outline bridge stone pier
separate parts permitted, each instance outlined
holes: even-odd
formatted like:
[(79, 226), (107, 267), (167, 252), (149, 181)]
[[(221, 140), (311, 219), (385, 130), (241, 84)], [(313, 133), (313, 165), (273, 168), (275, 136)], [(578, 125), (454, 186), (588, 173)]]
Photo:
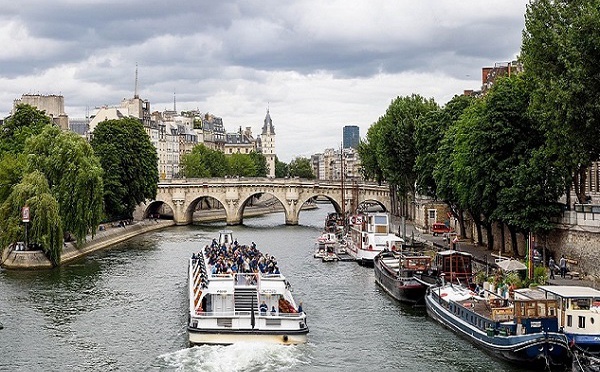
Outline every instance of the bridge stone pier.
[(297, 178), (286, 179), (256, 178), (209, 178), (205, 179), (181, 179), (159, 182), (156, 199), (139, 206), (135, 213), (137, 217), (145, 218), (155, 213), (164, 205), (168, 206), (173, 212), (173, 218), (176, 224), (185, 225), (193, 222), (193, 215), (200, 201), (207, 198), (213, 198), (219, 201), (226, 213), (226, 224), (231, 225), (242, 224), (244, 208), (256, 195), (269, 194), (278, 200), (283, 207), (285, 214), (285, 223), (289, 225), (297, 225), (301, 208), (308, 201), (315, 197), (325, 197), (330, 200), (337, 212), (341, 212), (343, 202), (347, 211), (351, 210), (352, 204), (373, 203), (378, 204), (385, 210), (390, 210), (390, 199), (388, 186), (374, 183), (354, 183), (344, 188), (344, 200), (342, 200), (342, 186), (340, 182), (301, 179)]

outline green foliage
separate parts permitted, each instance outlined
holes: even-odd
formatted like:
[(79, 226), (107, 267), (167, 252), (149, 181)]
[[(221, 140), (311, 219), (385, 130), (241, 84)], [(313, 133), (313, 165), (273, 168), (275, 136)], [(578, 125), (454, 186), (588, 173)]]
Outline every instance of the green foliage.
[(284, 162), (279, 161), (279, 160), (276, 156), (275, 161), (275, 177), (278, 178), (284, 178), (289, 176), (289, 165)]
[(14, 186), (19, 183), (23, 175), (22, 171), (25, 165), (25, 158), (22, 154), (16, 155), (8, 152), (0, 157), (0, 201), (7, 199)]
[(62, 223), (57, 200), (52, 196), (50, 188), (45, 176), (40, 171), (35, 171), (24, 176), (21, 182), (14, 187), (6, 200), (0, 206), (0, 247), (3, 248), (17, 241), (25, 240), (25, 226), (21, 221), (21, 208), (27, 205), (30, 209), (30, 227), (28, 233), (28, 241), (38, 243), (54, 265), (59, 263), (63, 245), (63, 234)]
[(131, 218), (136, 206), (148, 199), (154, 199), (156, 195), (158, 179), (158, 159), (156, 151), (139, 120), (131, 118), (103, 121), (95, 129), (91, 144), (104, 170), (104, 201), (106, 214), (111, 219)]
[(433, 99), (428, 100), (418, 95), (414, 94), (406, 97), (398, 97), (391, 103), (386, 112), (369, 130), (367, 134), (367, 140), (359, 146), (359, 154), (363, 163), (363, 175), (372, 178), (381, 177), (395, 187), (401, 195), (414, 192), (414, 186), (416, 179), (414, 167), (417, 152), (415, 144), (415, 126), (427, 113), (438, 109), (437, 105)]
[(84, 243), (87, 233), (94, 233), (102, 219), (103, 211), (103, 191), (102, 168), (89, 143), (79, 136), (72, 132), (64, 132), (56, 127), (48, 126), (38, 135), (29, 139), (26, 143), (25, 151), (27, 155), (27, 169), (31, 171), (38, 170), (42, 172), (47, 180), (53, 196), (59, 203), (64, 230), (72, 234), (76, 237), (78, 244)]
[(52, 120), (43, 112), (27, 104), (20, 104), (16, 106), (14, 114), (5, 120), (3, 125), (0, 128), (0, 154), (8, 153), (16, 155), (22, 153), (27, 139), (40, 133), (47, 126), (53, 126)]
[(580, 175), (584, 178), (579, 183), (579, 189), (575, 189), (581, 203), (585, 197), (585, 174), (583, 170), (600, 157), (600, 71), (597, 64), (600, 59), (600, 49), (597, 47), (600, 41), (600, 7), (598, 1), (534, 0), (527, 7), (521, 52), (521, 58), (526, 72), (531, 75), (533, 83), (532, 109), (540, 120), (546, 135), (547, 146), (545, 152), (553, 170), (561, 172), (568, 170), (572, 176)]
[(223, 177), (228, 173), (228, 162), (224, 154), (219, 151), (210, 149), (203, 144), (199, 144), (193, 148), (192, 152), (183, 156), (181, 164), (183, 171), (185, 177), (190, 178)]
[(227, 155), (228, 169), (227, 175), (231, 176), (256, 177), (256, 166), (253, 160), (249, 155), (245, 154), (232, 154), (228, 156)]
[(304, 157), (296, 157), (290, 162), (289, 167), (289, 177), (296, 177), (310, 179), (314, 179), (315, 177), (311, 164), (309, 159)]
[(548, 283), (548, 272), (547, 272), (545, 267), (541, 266), (536, 266), (534, 269), (534, 283), (538, 284), (543, 285)]
[(268, 175), (269, 171), (266, 158), (262, 153), (258, 153), (254, 151), (252, 151), (249, 155), (253, 162), (255, 167), (255, 172), (254, 176), (257, 177), (265, 177)]
[(378, 126), (371, 126), (367, 133), (366, 139), (359, 142), (357, 151), (361, 160), (361, 166), (360, 171), (364, 180), (373, 180), (380, 184), (384, 181), (383, 172), (380, 167), (378, 161), (376, 149), (376, 145), (379, 139), (377, 129), (378, 131)]

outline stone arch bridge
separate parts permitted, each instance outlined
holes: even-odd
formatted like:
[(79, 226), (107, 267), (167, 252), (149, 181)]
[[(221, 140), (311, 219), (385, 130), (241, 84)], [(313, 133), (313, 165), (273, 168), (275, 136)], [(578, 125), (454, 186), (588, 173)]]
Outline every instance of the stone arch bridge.
[(281, 203), (285, 213), (285, 223), (289, 225), (297, 225), (301, 208), (303, 204), (316, 197), (325, 197), (331, 202), (338, 213), (342, 211), (342, 202), (346, 211), (354, 210), (361, 204), (378, 204), (387, 212), (390, 208), (389, 186), (373, 183), (357, 182), (347, 183), (343, 189), (340, 181), (311, 180), (295, 178), (278, 179), (264, 178), (208, 178), (204, 179), (181, 179), (159, 182), (156, 199), (139, 206), (135, 213), (136, 217), (146, 218), (155, 213), (165, 205), (172, 209), (174, 222), (179, 225), (184, 225), (192, 223), (194, 212), (197, 208), (200, 201), (207, 198), (213, 198), (219, 201), (226, 213), (226, 224), (231, 225), (242, 224), (244, 209), (255, 196), (265, 194), (271, 195)]

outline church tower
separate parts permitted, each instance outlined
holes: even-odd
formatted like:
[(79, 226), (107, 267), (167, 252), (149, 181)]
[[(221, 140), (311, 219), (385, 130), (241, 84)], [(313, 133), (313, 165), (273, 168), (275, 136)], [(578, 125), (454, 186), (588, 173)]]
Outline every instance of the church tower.
[(269, 109), (267, 109), (266, 116), (264, 120), (264, 124), (262, 128), (261, 139), (262, 154), (265, 156), (267, 164), (268, 170), (267, 176), (271, 178), (275, 178), (275, 133), (273, 124), (270, 116)]

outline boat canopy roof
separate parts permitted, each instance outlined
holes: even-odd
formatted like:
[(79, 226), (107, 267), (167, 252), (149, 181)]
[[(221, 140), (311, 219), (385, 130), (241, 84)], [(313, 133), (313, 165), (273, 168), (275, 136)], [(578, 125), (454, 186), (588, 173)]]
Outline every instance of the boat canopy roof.
[(471, 256), (472, 256), (470, 253), (461, 251), (451, 250), (446, 250), (438, 252), (437, 251), (437, 255), (444, 256), (458, 255)]
[(590, 287), (580, 286), (539, 286), (538, 288), (546, 292), (551, 293), (557, 296), (564, 298), (574, 298), (589, 297), (600, 298), (600, 291)]

